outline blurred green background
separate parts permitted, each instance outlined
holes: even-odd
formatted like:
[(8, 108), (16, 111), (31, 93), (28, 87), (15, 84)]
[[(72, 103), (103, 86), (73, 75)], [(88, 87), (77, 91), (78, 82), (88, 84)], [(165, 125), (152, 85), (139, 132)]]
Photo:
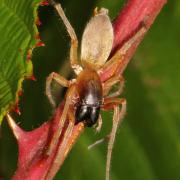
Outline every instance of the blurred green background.
[[(180, 1), (176, 0), (171, 0), (166, 4), (150, 30), (141, 44), (133, 59), (126, 69), (124, 76), (126, 80), (126, 86), (122, 96), (126, 98), (128, 103), (128, 110), (122, 126), (118, 133), (113, 153), (111, 172), (111, 180), (179, 180), (180, 178), (180, 69)], [(22, 97), (20, 106), (22, 114), (21, 116), (14, 116), (20, 126), (27, 130), (32, 130), (40, 125), (51, 117), (52, 110), (44, 93), (45, 85), (45, 80), (49, 73), (53, 71), (59, 72), (69, 79), (74, 77), (70, 68), (68, 59), (70, 43), (67, 33), (62, 23), (52, 8), (48, 7), (39, 7), (39, 14), (42, 24), (39, 28), (42, 41), (45, 43), (46, 47), (36, 48), (33, 52), (33, 57), (34, 71), (37, 81), (25, 81), (23, 85), (24, 87), (24, 93)], [(90, 151), (87, 150), (87, 146), (94, 142), (97, 138), (104, 137), (111, 129), (113, 112), (103, 113), (103, 126), (100, 134), (95, 134), (92, 128), (87, 129), (76, 144), (55, 179), (74, 180), (80, 180), (86, 178), (86, 180), (99, 180), (104, 179), (105, 173), (106, 152), (107, 144), (103, 144)], [(100, 0), (96, 1), (64, 0), (61, 2), (66, 14), (80, 39), (84, 28), (93, 11), (96, 6), (108, 8), (111, 18), (115, 18), (120, 8), (124, 5), (125, 0)], [(16, 168), (18, 149), (14, 138), (8, 126), (6, 121), (3, 121), (1, 129), (0, 150), (0, 178), (9, 180)], [(60, 101), (62, 98), (63, 94), (57, 86), (55, 93)]]

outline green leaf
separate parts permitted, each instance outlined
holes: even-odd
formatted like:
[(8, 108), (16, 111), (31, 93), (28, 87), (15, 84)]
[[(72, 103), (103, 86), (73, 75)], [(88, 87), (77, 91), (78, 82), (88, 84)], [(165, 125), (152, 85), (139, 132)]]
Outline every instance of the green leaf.
[(36, 42), (35, 38), (38, 33), (35, 22), (37, 15), (37, 11), (36, 13), (38, 3), (40, 0), (33, 1), (31, 0), (10, 0), (12, 1), (4, 0), (0, 0), (0, 32), (1, 36), (0, 41), (0, 122), (5, 114), (17, 103), (19, 98), (18, 94), (22, 89), (22, 83), (25, 77), (28, 77), (32, 75), (32, 65), (31, 61), (27, 59), (27, 53), (30, 57), (33, 47), (34, 49)]

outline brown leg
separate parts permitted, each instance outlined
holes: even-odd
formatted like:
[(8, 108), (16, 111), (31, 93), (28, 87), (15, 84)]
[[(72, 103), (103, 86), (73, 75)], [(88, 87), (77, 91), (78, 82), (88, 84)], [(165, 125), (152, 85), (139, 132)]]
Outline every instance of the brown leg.
[[(113, 124), (109, 139), (108, 148), (107, 156), (106, 167), (106, 180), (109, 180), (110, 174), (110, 168), (111, 162), (112, 150), (114, 145), (116, 133), (119, 126), (122, 121), (124, 116), (126, 112), (126, 100), (124, 99), (113, 98), (109, 98), (104, 101), (105, 104), (103, 105), (111, 107), (113, 106), (114, 110), (113, 120)], [(119, 104), (123, 105), (122, 106), (120, 111)]]
[[(75, 88), (77, 87), (73, 86), (69, 88), (67, 92), (65, 102), (63, 111), (61, 116), (59, 120), (57, 125), (57, 129), (54, 134), (51, 141), (48, 149), (46, 153), (48, 154), (46, 155), (50, 155), (56, 146), (58, 142), (60, 136), (62, 132), (62, 130), (64, 126), (65, 121), (67, 118), (68, 113), (70, 105), (71, 105), (72, 101), (72, 97), (74, 96), (75, 90)], [(70, 123), (71, 127), (70, 125), (69, 129), (72, 129), (72, 124)], [(67, 130), (66, 131), (67, 133)]]
[(55, 2), (52, 4), (61, 18), (64, 24), (65, 25), (71, 39), (70, 57), (71, 66), (76, 74), (78, 75), (82, 70), (82, 67), (79, 65), (78, 60), (77, 51), (78, 45), (78, 41), (74, 30), (70, 23), (65, 15), (65, 14), (60, 4), (61, 3), (55, 3)]
[[(64, 157), (66, 154), (66, 150), (69, 139), (71, 137), (74, 125), (75, 120), (74, 117), (73, 111), (69, 110), (68, 111), (68, 117), (69, 121), (68, 126), (64, 134), (63, 141), (59, 147), (57, 151), (57, 153), (54, 160), (52, 165), (48, 173), (47, 174), (46, 179), (51, 179), (49, 178), (54, 177), (55, 174), (59, 168), (63, 163), (64, 159)], [(59, 166), (56, 165), (58, 164)]]
[(118, 51), (117, 49), (117, 51), (110, 60), (108, 60), (105, 64), (99, 71), (100, 72), (105, 72), (110, 71), (112, 75), (116, 74), (116, 71), (122, 58), (132, 46), (140, 37), (144, 35), (147, 30), (145, 26), (142, 26), (142, 28), (140, 28), (136, 34), (125, 43), (124, 44)]
[(70, 82), (60, 75), (54, 72), (53, 72), (47, 77), (46, 82), (46, 96), (48, 97), (49, 101), (52, 106), (53, 107), (57, 106), (56, 105), (53, 99), (51, 91), (51, 86), (52, 80), (54, 80), (59, 84), (64, 87), (69, 87), (70, 83)]
[[(103, 91), (103, 95), (106, 96), (108, 95), (108, 97), (115, 97), (119, 96), (122, 92), (124, 87), (124, 82), (125, 82), (123, 77), (120, 75), (118, 76), (116, 75), (114, 76), (105, 82), (103, 88), (104, 86)], [(117, 84), (118, 83), (119, 83), (119, 87), (117, 91), (112, 93), (109, 95), (108, 94), (113, 85)]]
[(59, 152), (58, 150), (59, 156), (58, 155), (56, 160), (55, 158), (55, 163), (62, 159), (64, 155), (62, 156), (60, 155), (64, 154), (60, 152), (64, 152), (64, 148), (65, 149), (69, 139), (68, 137), (70, 137), (72, 133), (73, 128), (75, 123), (75, 118), (72, 110), (68, 110), (68, 116), (69, 122), (68, 126), (64, 135), (63, 141), (59, 148), (60, 150)]
[[(103, 124), (102, 118), (100, 113), (97, 123), (97, 126), (95, 128), (95, 132), (98, 133), (99, 133), (102, 127), (102, 122)], [(105, 138), (95, 141), (94, 143), (88, 146), (88, 150), (89, 150), (102, 143), (105, 141), (106, 137)]]

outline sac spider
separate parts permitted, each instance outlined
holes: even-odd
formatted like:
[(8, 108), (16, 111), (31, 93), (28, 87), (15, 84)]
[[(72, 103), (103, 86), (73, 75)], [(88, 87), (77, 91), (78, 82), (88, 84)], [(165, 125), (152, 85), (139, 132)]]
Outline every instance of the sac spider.
[[(110, 55), (114, 38), (112, 25), (109, 17), (108, 16), (108, 10), (102, 7), (99, 11), (95, 8), (94, 15), (87, 25), (83, 33), (81, 47), (81, 65), (78, 61), (77, 48), (78, 50), (78, 41), (74, 30), (66, 17), (60, 4), (50, 0), (51, 5), (53, 5), (65, 25), (71, 39), (70, 58), (71, 66), (78, 78), (69, 81), (57, 73), (53, 72), (48, 76), (46, 83), (46, 94), (52, 106), (55, 107), (55, 103), (51, 93), (51, 84), (54, 79), (58, 84), (68, 88), (65, 98), (63, 111), (59, 121), (57, 129), (50, 143), (47, 154), (50, 154), (57, 144), (66, 120), (68, 117), (69, 121), (69, 124), (66, 131), (65, 137), (72, 133), (72, 130), (75, 124), (82, 122), (89, 127), (97, 125), (96, 131), (100, 132), (102, 121), (100, 110), (114, 110), (113, 120), (113, 124), (111, 132), (108, 136), (108, 147), (106, 167), (106, 180), (109, 180), (111, 156), (116, 134), (118, 128), (126, 112), (126, 100), (123, 98), (118, 98), (123, 89), (124, 83), (123, 77), (119, 74), (112, 73), (112, 76), (104, 82), (101, 81), (100, 74), (104, 69), (108, 68), (114, 64), (123, 56), (128, 49), (144, 32), (143, 28), (139, 31), (128, 41), (124, 44), (122, 48), (115, 53), (112, 58), (108, 59)], [(116, 92), (110, 93), (111, 87), (116, 84), (119, 84), (119, 88)], [(62, 149), (66, 146), (67, 140), (64, 138)], [(115, 72), (114, 68), (113, 72)]]

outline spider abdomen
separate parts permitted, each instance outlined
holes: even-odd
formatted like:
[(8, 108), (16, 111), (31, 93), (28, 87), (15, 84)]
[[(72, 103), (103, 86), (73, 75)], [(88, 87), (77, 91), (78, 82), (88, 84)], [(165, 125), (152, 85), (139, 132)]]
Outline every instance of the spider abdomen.
[(86, 125), (90, 127), (96, 123), (98, 119), (100, 111), (100, 107), (102, 100), (102, 85), (99, 76), (96, 71), (95, 71), (92, 69), (84, 69), (79, 75), (77, 79), (77, 83), (79, 98), (80, 100), (76, 110), (75, 117), (76, 115), (76, 123), (83, 121), (85, 121)]

